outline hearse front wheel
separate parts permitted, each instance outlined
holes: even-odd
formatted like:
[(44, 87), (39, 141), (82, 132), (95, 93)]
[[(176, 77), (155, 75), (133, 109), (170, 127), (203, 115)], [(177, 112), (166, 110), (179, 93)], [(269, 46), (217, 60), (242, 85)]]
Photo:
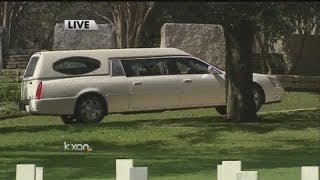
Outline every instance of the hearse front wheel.
[(218, 106), (220, 107), (216, 107), (216, 111), (221, 115), (226, 115), (226, 106)]
[[(254, 102), (256, 106), (256, 109), (258, 112), (263, 104), (264, 100), (264, 94), (262, 88), (258, 85), (254, 85), (253, 90), (253, 92)], [(218, 106), (220, 107), (216, 107), (216, 111), (221, 115), (226, 115), (226, 106)]]
[(80, 122), (73, 116), (67, 115), (62, 116), (60, 117), (62, 121), (66, 124), (75, 124)]
[(262, 106), (264, 102), (264, 94), (262, 88), (258, 85), (255, 84), (253, 88), (253, 94), (254, 100), (256, 107), (256, 111), (259, 111)]
[(104, 99), (103, 99), (97, 95), (86, 95), (82, 97), (77, 101), (77, 103), (75, 113), (76, 118), (79, 122), (84, 123), (95, 123), (99, 122), (103, 119), (106, 114), (106, 107)]

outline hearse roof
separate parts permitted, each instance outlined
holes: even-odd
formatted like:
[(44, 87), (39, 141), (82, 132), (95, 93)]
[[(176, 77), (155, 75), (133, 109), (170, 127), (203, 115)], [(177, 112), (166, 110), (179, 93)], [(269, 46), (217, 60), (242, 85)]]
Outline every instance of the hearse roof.
[(159, 56), (190, 56), (190, 54), (176, 48), (129, 48), (125, 49), (105, 49), (83, 50), (75, 50), (53, 51), (49, 51), (37, 52), (42, 55), (48, 59), (54, 59), (58, 56), (59, 57), (65, 56), (63, 57), (76, 56), (102, 56), (110, 58), (117, 58), (134, 57), (138, 57)]

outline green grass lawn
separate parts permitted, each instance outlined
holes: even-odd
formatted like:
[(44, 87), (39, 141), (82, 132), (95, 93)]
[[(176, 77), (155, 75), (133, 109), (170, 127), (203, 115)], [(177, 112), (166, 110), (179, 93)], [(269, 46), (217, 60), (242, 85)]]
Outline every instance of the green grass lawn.
[[(151, 180), (207, 180), (216, 178), (216, 165), (225, 160), (242, 160), (244, 170), (259, 170), (259, 180), (300, 180), (300, 166), (307, 165), (320, 165), (320, 110), (298, 112), (261, 114), (259, 123), (236, 124), (228, 123), (212, 109), (197, 109), (157, 113), (130, 115), (110, 115), (99, 124), (85, 125), (63, 125), (58, 117), (42, 116), (30, 116), (0, 121), (0, 179), (8, 180), (15, 179), (15, 165), (19, 163), (34, 163), (44, 167), (45, 180), (86, 179), (115, 179), (115, 158), (133, 158), (135, 166), (148, 166)], [(266, 112), (290, 109), (311, 108), (320, 107), (319, 94), (289, 92), (282, 103), (265, 106), (260, 110)], [(93, 152), (64, 152), (63, 145), (65, 141), (69, 143), (86, 143), (93, 147)]]

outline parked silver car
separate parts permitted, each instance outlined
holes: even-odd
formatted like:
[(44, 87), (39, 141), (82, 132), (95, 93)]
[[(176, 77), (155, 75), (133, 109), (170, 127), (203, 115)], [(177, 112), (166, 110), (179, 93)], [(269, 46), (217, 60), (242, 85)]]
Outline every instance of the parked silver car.
[[(225, 114), (225, 72), (181, 50), (173, 48), (135, 48), (130, 49), (80, 50), (38, 52), (31, 56), (23, 78), (21, 96), (21, 108), (33, 114), (46, 115), (59, 115), (65, 123), (85, 123), (101, 121), (105, 115), (112, 113), (142, 112), (204, 107), (215, 107), (220, 114)], [(280, 102), (284, 94), (284, 90), (274, 76), (258, 74), (254, 74), (254, 98), (258, 111), (263, 103)]]

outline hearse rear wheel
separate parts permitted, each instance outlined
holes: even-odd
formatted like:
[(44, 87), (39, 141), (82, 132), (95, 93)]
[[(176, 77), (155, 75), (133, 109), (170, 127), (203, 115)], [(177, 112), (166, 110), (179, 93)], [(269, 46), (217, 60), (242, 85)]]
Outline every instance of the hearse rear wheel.
[(106, 114), (106, 106), (104, 100), (105, 99), (103, 99), (97, 95), (92, 94), (90, 95), (86, 95), (82, 97), (78, 100), (75, 112), (76, 119), (80, 122), (83, 123), (97, 123), (101, 121), (104, 117)]

